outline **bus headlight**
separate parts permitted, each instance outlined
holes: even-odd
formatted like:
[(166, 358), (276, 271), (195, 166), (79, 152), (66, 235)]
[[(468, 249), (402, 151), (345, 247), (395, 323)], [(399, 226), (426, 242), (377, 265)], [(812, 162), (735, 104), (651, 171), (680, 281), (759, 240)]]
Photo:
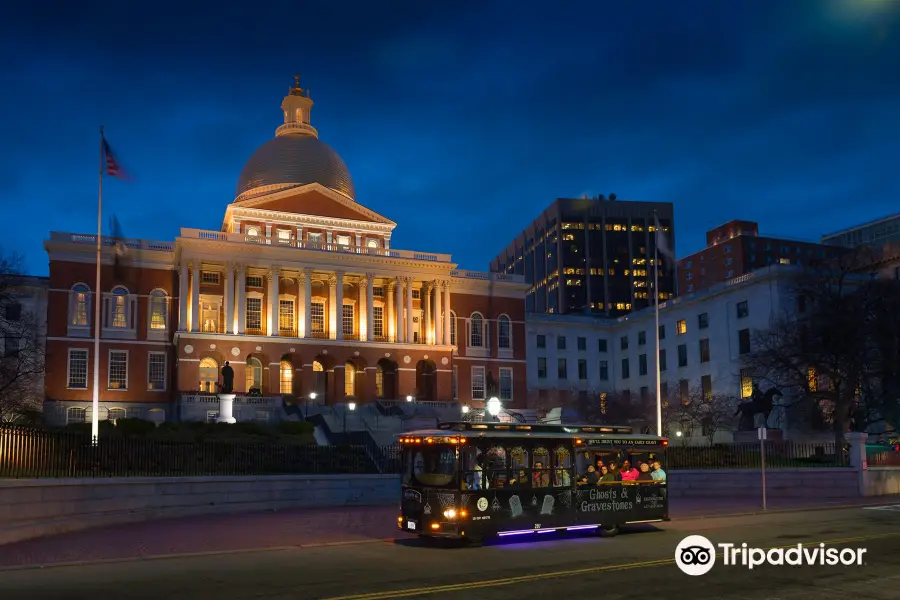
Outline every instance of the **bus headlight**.
[(445, 509), (443, 513), (444, 517), (450, 519), (454, 519), (456, 516), (456, 510), (452, 508), (448, 509)]

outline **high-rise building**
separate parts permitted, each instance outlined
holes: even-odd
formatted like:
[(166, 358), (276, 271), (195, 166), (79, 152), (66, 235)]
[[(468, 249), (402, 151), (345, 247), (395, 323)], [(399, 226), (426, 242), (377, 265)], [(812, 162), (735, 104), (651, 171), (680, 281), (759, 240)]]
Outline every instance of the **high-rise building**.
[(759, 235), (757, 222), (734, 220), (706, 232), (707, 247), (678, 261), (678, 289), (683, 294), (689, 294), (740, 276), (761, 268), (776, 264), (791, 265), (802, 265), (812, 260), (834, 257), (839, 250), (818, 243), (763, 236)]
[(825, 245), (851, 248), (866, 245), (878, 248), (890, 243), (900, 243), (900, 213), (844, 229), (840, 231), (822, 236), (820, 242)]
[[(526, 298), (526, 311), (537, 313), (595, 313), (607, 316), (620, 316), (652, 305), (654, 277), (653, 267), (655, 239), (654, 211), (667, 236), (670, 247), (674, 248), (674, 212), (672, 203), (619, 201), (611, 194), (608, 198), (557, 199), (491, 262), (491, 272), (522, 275), (531, 286)], [(659, 273), (660, 299), (665, 300), (675, 294), (675, 269), (663, 266)]]

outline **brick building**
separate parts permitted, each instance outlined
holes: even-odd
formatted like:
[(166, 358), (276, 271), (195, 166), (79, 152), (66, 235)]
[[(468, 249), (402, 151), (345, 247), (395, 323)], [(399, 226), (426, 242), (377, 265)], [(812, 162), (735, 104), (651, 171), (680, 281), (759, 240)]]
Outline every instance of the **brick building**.
[[(285, 123), (250, 157), (239, 178), (234, 201), (228, 206), (219, 232), (183, 228), (175, 241), (121, 240), (127, 249), (119, 269), (113, 265), (114, 240), (104, 240), (101, 281), (100, 419), (131, 416), (155, 419), (214, 419), (221, 368), (227, 360), (235, 370), (235, 416), (240, 420), (277, 420), (283, 394), (309, 398), (311, 391), (328, 404), (407, 398), (482, 407), (490, 378), (496, 382), (498, 397), (509, 407), (525, 406), (524, 299), (528, 287), (521, 276), (456, 270), (450, 255), (393, 249), (390, 241), (396, 223), (358, 203), (347, 166), (310, 125), (311, 98), (297, 83), (281, 103)], [(50, 261), (50, 281), (45, 414), (50, 422), (90, 421), (93, 378), (95, 235), (52, 232), (45, 245)]]
[(802, 265), (812, 260), (834, 257), (841, 249), (816, 243), (763, 236), (759, 235), (757, 222), (735, 220), (708, 231), (706, 235), (707, 248), (678, 260), (678, 294), (690, 294), (768, 266), (779, 264), (786, 265)]

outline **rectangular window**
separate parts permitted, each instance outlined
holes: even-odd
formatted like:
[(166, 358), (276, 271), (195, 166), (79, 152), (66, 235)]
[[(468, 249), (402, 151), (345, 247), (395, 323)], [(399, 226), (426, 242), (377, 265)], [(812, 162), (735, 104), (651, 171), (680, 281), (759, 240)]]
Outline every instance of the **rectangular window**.
[(220, 274), (217, 272), (202, 271), (201, 276), (201, 284), (218, 284), (220, 280)]
[(645, 406), (649, 399), (649, 390), (648, 386), (642, 386), (639, 391), (640, 395), (640, 400)]
[(688, 379), (681, 379), (679, 382), (679, 396), (680, 402), (684, 405), (690, 404), (690, 387)]
[(354, 304), (344, 304), (342, 308), (342, 333), (345, 338), (354, 335)]
[(546, 348), (546, 336), (544, 335), (537, 335), (536, 343), (536, 347), (540, 349), (542, 349)]
[(498, 349), (505, 349), (507, 350), (511, 348), (511, 324), (510, 320), (504, 317), (499, 320), (498, 325)]
[(564, 336), (558, 336), (557, 341), (557, 349), (561, 350), (565, 350), (566, 348), (566, 337)]
[(629, 360), (625, 357), (622, 361), (622, 378), (627, 380), (630, 376)]
[(373, 295), (374, 297), (383, 298), (384, 296), (384, 287), (382, 286), (373, 286)]
[(587, 342), (585, 337), (578, 337), (577, 340), (577, 347), (579, 351), (586, 351)]
[(452, 368), (451, 379), (451, 392), (453, 400), (458, 400), (458, 366), (454, 365)]
[(420, 290), (415, 289), (413, 290), (412, 291), (412, 298), (415, 299), (421, 299), (421, 295)]
[(502, 401), (511, 401), (513, 397), (513, 368), (501, 368), (499, 370), (499, 399)]
[(660, 372), (666, 371), (667, 367), (667, 363), (666, 350), (664, 349), (660, 349), (659, 354), (659, 368)]
[(373, 326), (373, 334), (377, 339), (384, 336), (384, 306), (373, 306), (372, 312)]
[(682, 319), (676, 322), (676, 329), (677, 335), (683, 335), (687, 333), (686, 321)]
[(261, 333), (262, 315), (262, 298), (246, 298), (246, 306), (245, 327), (248, 334), (257, 334)]
[(312, 333), (324, 333), (325, 329), (325, 305), (323, 301), (311, 301), (310, 310), (310, 328)]
[(599, 339), (598, 342), (598, 351), (601, 353), (605, 353), (608, 351), (608, 347), (607, 340), (605, 339)]
[(151, 391), (164, 391), (166, 388), (166, 352), (148, 352), (148, 378), (147, 389)]
[(109, 350), (108, 380), (108, 389), (113, 390), (127, 390), (128, 352), (119, 350)]
[(246, 276), (246, 288), (263, 288), (263, 278), (260, 276)]
[(739, 353), (741, 355), (749, 354), (751, 351), (750, 329), (742, 329), (738, 331)]
[(710, 345), (708, 337), (703, 339), (699, 340), (699, 354), (701, 363), (710, 362)]
[(712, 388), (711, 375), (701, 375), (701, 389), (702, 393), (703, 401), (708, 402), (712, 400), (712, 394), (713, 396)]
[(68, 383), (67, 387), (70, 389), (87, 389), (88, 359), (88, 350), (84, 349), (70, 349), (68, 357)]
[(698, 329), (704, 329), (708, 328), (709, 323), (708, 318), (708, 313), (702, 313), (698, 315)]
[(749, 308), (748, 301), (742, 301), (737, 303), (736, 308), (736, 315), (738, 319), (745, 318), (749, 315)]
[(665, 325), (660, 325), (659, 328), (659, 339), (661, 340), (665, 340), (666, 338), (666, 334)]
[(561, 357), (558, 361), (558, 371), (557, 375), (558, 379), (564, 380), (567, 379), (567, 360)]
[(7, 334), (3, 339), (4, 341), (3, 356), (7, 358), (18, 356), (21, 348), (21, 339), (20, 337)]
[(638, 332), (638, 345), (641, 346), (646, 345), (646, 331), (642, 331)]
[(583, 359), (578, 359), (578, 376), (579, 380), (585, 380), (588, 378), (587, 367), (587, 361)]
[(660, 384), (660, 399), (663, 407), (668, 407), (668, 382), (662, 381)]
[(202, 331), (207, 332), (214, 333), (218, 332), (219, 304), (218, 302), (203, 301), (200, 304), (200, 315), (202, 327)]
[(294, 331), (294, 300), (279, 300), (279, 333), (292, 335)]
[(17, 322), (21, 320), (22, 308), (22, 304), (15, 302), (10, 302), (5, 308), (5, 316), (7, 321), (12, 322)]
[(485, 368), (480, 366), (478, 367), (472, 367), (471, 376), (471, 396), (473, 400), (485, 400)]
[(678, 360), (678, 367), (682, 368), (688, 366), (688, 361), (687, 344), (681, 344), (677, 346)]
[(599, 366), (599, 374), (600, 380), (607, 381), (609, 378), (608, 365), (608, 361), (600, 361)]
[(648, 367), (647, 354), (640, 354), (639, 357), (639, 376), (643, 376), (647, 375)]
[(748, 370), (741, 370), (740, 375), (740, 384), (741, 388), (740, 390), (741, 398), (751, 398), (753, 391), (753, 380)]
[(621, 350), (627, 350), (628, 348), (628, 337), (623, 335), (620, 339), (620, 346)]
[(544, 357), (540, 357), (537, 359), (538, 371), (538, 379), (547, 379), (547, 359)]

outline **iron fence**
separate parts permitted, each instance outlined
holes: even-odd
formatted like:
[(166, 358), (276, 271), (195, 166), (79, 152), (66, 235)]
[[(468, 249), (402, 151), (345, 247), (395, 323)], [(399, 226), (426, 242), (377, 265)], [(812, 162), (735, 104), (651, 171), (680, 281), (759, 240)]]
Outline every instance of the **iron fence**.
[(900, 467), (900, 452), (892, 449), (867, 450), (867, 458), (868, 466), (883, 466)]
[(357, 445), (329, 446), (235, 440), (187, 442), (101, 434), (98, 445), (93, 445), (90, 434), (67, 431), (34, 429), (5, 425), (0, 427), (0, 478), (170, 476), (298, 474), (354, 474), (379, 472), (364, 447)]
[[(668, 446), (665, 459), (669, 470), (759, 469), (762, 462), (762, 455), (759, 443), (706, 446)], [(849, 467), (849, 455), (846, 446), (837, 446), (833, 443), (765, 442), (765, 463), (767, 468)]]

